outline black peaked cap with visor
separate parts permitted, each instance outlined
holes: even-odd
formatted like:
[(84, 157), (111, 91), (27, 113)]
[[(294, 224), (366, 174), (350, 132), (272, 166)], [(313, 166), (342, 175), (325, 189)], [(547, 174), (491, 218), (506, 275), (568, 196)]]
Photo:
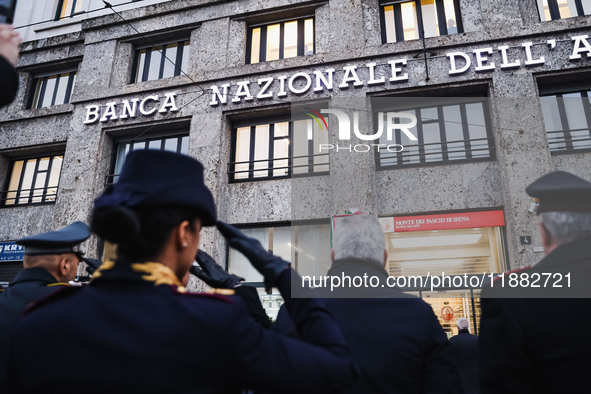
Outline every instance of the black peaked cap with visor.
[(528, 195), (537, 198), (539, 205), (537, 209), (537, 213), (557, 211), (582, 211), (591, 212), (591, 183), (570, 173), (563, 171), (555, 171), (541, 177), (525, 188)]
[(176, 206), (197, 209), (202, 215), (202, 226), (209, 226), (215, 225), (217, 218), (215, 203), (212, 194), (204, 183), (203, 166), (200, 162), (189, 156), (166, 151), (152, 150), (135, 150), (128, 154), (117, 183), (111, 186), (95, 200), (95, 209), (111, 206), (125, 206), (131, 208), (136, 208), (155, 206)]

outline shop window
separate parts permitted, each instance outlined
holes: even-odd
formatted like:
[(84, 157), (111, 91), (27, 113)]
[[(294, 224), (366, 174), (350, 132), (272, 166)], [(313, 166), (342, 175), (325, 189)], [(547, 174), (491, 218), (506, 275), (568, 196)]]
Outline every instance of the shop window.
[(463, 30), (460, 12), (459, 0), (418, 0), (406, 1), (393, 1), (383, 2), (380, 6), (381, 11), (382, 37), (383, 43), (397, 42), (438, 36), (455, 34), (463, 32)]
[(76, 79), (76, 70), (70, 70), (54, 74), (46, 75), (39, 75), (34, 77), (34, 90), (30, 100), (29, 108), (39, 108), (68, 103), (70, 102), (72, 92)]
[(181, 134), (138, 139), (124, 139), (117, 141), (114, 148), (113, 169), (113, 173), (106, 176), (106, 185), (116, 183), (128, 153), (133, 150), (142, 149), (164, 150), (184, 154), (188, 154), (188, 142), (189, 138), (187, 134)]
[(497, 273), (506, 271), (505, 249), (502, 231), (502, 227), (482, 227), (461, 229), (425, 231), (411, 231), (386, 234), (388, 249), (388, 271), (391, 276), (424, 276), (435, 272), (439, 273), (443, 272), (447, 275), (481, 275), (485, 273)]
[(314, 17), (300, 19), (262, 25), (250, 26), (248, 30), (247, 47), (247, 55), (246, 64), (252, 64), (262, 62), (313, 54), (315, 53), (314, 24)]
[(540, 100), (549, 148), (552, 153), (563, 153), (591, 149), (591, 89), (576, 90), (566, 91), (557, 93), (541, 94)]
[(60, 0), (57, 9), (56, 20), (75, 16), (84, 12), (83, 10), (84, 0)]
[[(285, 120), (273, 122), (250, 124), (237, 127), (233, 130), (232, 147), (232, 158), (228, 167), (228, 172), (231, 181), (254, 180), (261, 180), (273, 178), (283, 178), (306, 175), (323, 175), (329, 173), (329, 159), (327, 153), (319, 153), (320, 144), (328, 143), (328, 133), (310, 119), (301, 120)], [(313, 139), (308, 139), (309, 134)]]
[[(406, 166), (415, 166), (472, 161), (490, 160), (495, 158), (495, 151), (488, 113), (487, 101), (483, 98), (435, 98), (430, 100), (420, 99), (416, 100), (408, 99), (409, 103), (414, 102), (413, 106), (398, 105), (387, 109), (389, 111), (393, 110), (416, 117), (416, 126), (407, 129), (417, 140), (412, 140), (408, 134), (397, 129), (392, 133), (393, 141), (387, 139), (387, 134), (383, 133), (379, 142), (385, 145), (396, 144), (403, 146), (404, 150), (397, 152), (392, 152), (382, 148), (376, 156), (378, 161), (378, 168), (385, 169)], [(408, 118), (394, 118), (394, 123), (403, 124), (408, 122)]]
[(546, 21), (586, 15), (591, 15), (591, 0), (537, 0), (539, 14), (541, 21)]
[(47, 156), (21, 159), (12, 161), (10, 166), (11, 170), (8, 179), (8, 184), (6, 190), (3, 194), (2, 203), (3, 206), (8, 206), (55, 202), (57, 195), (59, 181), (62, 167), (63, 155)]
[(147, 47), (138, 48), (135, 53), (132, 77), (132, 83), (155, 80), (177, 76), (187, 72), (187, 68), (190, 50), (189, 39), (176, 42)]

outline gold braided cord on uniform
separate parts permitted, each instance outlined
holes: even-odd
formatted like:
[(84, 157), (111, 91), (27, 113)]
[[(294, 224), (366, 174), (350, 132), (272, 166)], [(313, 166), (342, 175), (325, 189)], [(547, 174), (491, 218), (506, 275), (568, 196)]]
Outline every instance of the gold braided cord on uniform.
[(153, 282), (155, 286), (163, 284), (172, 285), (176, 285), (178, 292), (186, 292), (186, 288), (182, 285), (180, 281), (173, 271), (168, 267), (160, 263), (152, 262), (148, 262), (144, 263), (139, 263), (131, 264), (131, 267), (134, 271), (148, 274), (142, 276), (142, 279)]
[(107, 260), (96, 269), (92, 276), (93, 280), (98, 278), (102, 275), (102, 271), (109, 270), (113, 268), (115, 264), (116, 263), (112, 260)]
[(66, 286), (70, 287), (72, 286), (68, 283), (64, 282), (59, 282), (55, 283), (50, 283), (46, 285), (46, 287), (61, 286)]

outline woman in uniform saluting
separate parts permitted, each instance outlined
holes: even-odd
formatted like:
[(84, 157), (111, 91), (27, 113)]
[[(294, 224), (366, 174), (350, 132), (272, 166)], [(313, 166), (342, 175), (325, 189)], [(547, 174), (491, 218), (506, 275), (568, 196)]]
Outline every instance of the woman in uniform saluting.
[[(129, 153), (118, 181), (95, 200), (90, 227), (97, 235), (118, 245), (118, 260), (101, 265), (90, 285), (80, 289), (70, 288), (38, 304), (23, 317), (12, 346), (10, 371), (12, 389), (19, 392), (102, 393), (148, 393), (237, 392), (245, 388), (284, 392), (333, 392), (346, 389), (356, 381), (358, 370), (336, 324), (320, 302), (313, 298), (290, 299), (290, 277), (297, 274), (289, 268), (289, 263), (267, 252), (258, 241), (243, 235), (238, 229), (217, 220), (213, 197), (204, 183), (202, 164), (188, 156), (163, 151), (142, 150)], [(187, 293), (180, 281), (194, 262), (202, 227), (217, 225), (231, 246), (243, 253), (264, 277), (266, 285), (279, 287), (302, 338), (298, 340), (287, 338), (264, 328), (252, 320), (240, 298), (232, 295)]]

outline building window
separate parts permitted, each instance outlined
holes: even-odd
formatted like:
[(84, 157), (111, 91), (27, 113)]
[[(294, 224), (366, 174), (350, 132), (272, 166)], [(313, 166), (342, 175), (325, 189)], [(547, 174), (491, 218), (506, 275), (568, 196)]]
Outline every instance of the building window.
[(459, 0), (414, 0), (412, 1), (389, 1), (381, 4), (382, 37), (383, 43), (397, 42), (409, 40), (461, 33), (463, 29), (460, 14)]
[(329, 160), (328, 153), (320, 153), (320, 144), (328, 144), (328, 133), (310, 119), (292, 121), (286, 120), (274, 122), (251, 124), (237, 127), (233, 130), (232, 159), (228, 167), (228, 172), (232, 181), (249, 180), (259, 180), (273, 178), (284, 178), (301, 175), (321, 175), (329, 173)]
[(138, 139), (131, 139), (119, 140), (115, 145), (113, 163), (113, 173), (107, 176), (106, 181), (106, 185), (116, 183), (128, 153), (133, 150), (142, 149), (164, 150), (184, 154), (188, 154), (188, 142), (189, 138), (185, 132), (185, 134), (166, 136), (161, 136), (152, 138)]
[(60, 0), (59, 4), (57, 9), (56, 20), (75, 16), (84, 12), (82, 8), (85, 0)]
[[(408, 99), (409, 102), (415, 102), (415, 106), (399, 106), (387, 109), (415, 116), (417, 122), (415, 126), (407, 129), (417, 140), (412, 139), (407, 134), (399, 129), (395, 129), (392, 133), (393, 141), (387, 139), (388, 135), (384, 132), (379, 142), (385, 145), (398, 144), (405, 148), (399, 152), (390, 152), (386, 149), (381, 149), (377, 155), (378, 161), (378, 168), (390, 168), (404, 166), (419, 166), (433, 164), (495, 159), (495, 151), (486, 102), (484, 98), (459, 98), (455, 99), (443, 98), (431, 100), (432, 104), (424, 104), (425, 98), (416, 100)], [(409, 123), (407, 118), (393, 118), (394, 123), (402, 124)]]
[(309, 17), (296, 20), (287, 21), (271, 24), (255, 26), (251, 26), (248, 31), (247, 54), (246, 64), (251, 64), (274, 60), (314, 54), (315, 53), (314, 38), (314, 17)]
[(63, 155), (55, 155), (41, 157), (16, 160), (12, 161), (7, 190), (3, 196), (3, 205), (8, 206), (40, 203), (55, 202), (57, 194), (58, 186), (62, 167)]
[(72, 91), (76, 78), (76, 70), (72, 70), (61, 73), (34, 77), (34, 83), (35, 89), (33, 94), (31, 97), (30, 108), (39, 108), (68, 103), (70, 102)]
[(540, 100), (550, 152), (554, 153), (569, 152), (580, 150), (587, 150), (591, 149), (591, 89), (584, 89), (566, 92), (541, 95)]
[[(286, 225), (240, 229), (245, 235), (259, 240), (265, 249), (271, 251), (276, 255), (292, 263), (292, 267), (301, 275), (325, 275), (330, 267), (331, 236), (329, 223), (298, 225), (292, 226)], [(242, 254), (233, 249), (229, 249), (228, 260), (228, 271), (245, 278), (247, 283), (257, 283), (262, 286), (263, 278)]]
[(135, 83), (179, 76), (182, 73), (186, 73), (188, 64), (190, 44), (189, 39), (177, 42), (141, 48), (136, 51), (134, 61), (132, 83)]
[(591, 15), (591, 0), (537, 0), (538, 8), (541, 21), (546, 21), (586, 15)]

